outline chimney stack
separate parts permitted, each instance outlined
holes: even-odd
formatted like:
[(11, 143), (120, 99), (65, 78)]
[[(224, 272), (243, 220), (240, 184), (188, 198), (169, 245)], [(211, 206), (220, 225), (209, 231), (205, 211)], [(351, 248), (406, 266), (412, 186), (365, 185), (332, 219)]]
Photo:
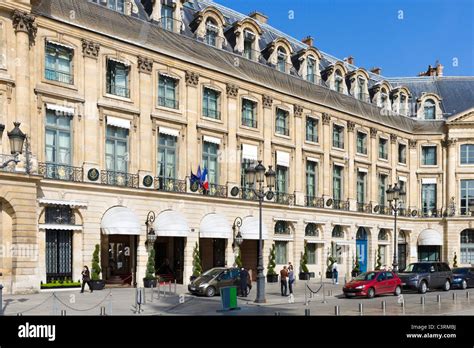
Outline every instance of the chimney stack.
[(262, 13), (257, 11), (251, 12), (248, 16), (253, 19), (261, 23), (262, 23), (266, 24), (268, 20), (268, 17)]
[(428, 71), (419, 73), (418, 76), (443, 76), (443, 72), (444, 66), (439, 63), (437, 60), (435, 68), (430, 65), (429, 65), (427, 70)]
[(344, 58), (344, 61), (348, 63), (349, 64), (354, 65), (354, 57), (352, 56), (348, 56), (350, 57)]
[(310, 47), (314, 47), (314, 39), (310, 36), (308, 36), (304, 38), (303, 37), (302, 42)]
[(381, 75), (382, 69), (379, 67), (375, 67), (370, 70), (370, 71), (375, 74), (380, 75)]

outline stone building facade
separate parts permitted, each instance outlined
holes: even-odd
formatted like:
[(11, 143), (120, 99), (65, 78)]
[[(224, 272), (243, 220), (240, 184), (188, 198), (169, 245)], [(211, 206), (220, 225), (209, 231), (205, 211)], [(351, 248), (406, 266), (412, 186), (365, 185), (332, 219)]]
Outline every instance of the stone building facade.
[[(474, 94), (474, 78), (434, 75), (409, 78), (388, 78), (354, 65), (354, 60), (339, 60), (317, 49), (311, 37), (300, 42), (267, 25), (267, 18), (258, 12), (246, 17), (210, 1), (22, 1), (0, 3), (0, 129), (5, 126), (0, 142), (0, 164), (11, 158), (8, 134), (16, 121), (28, 138), (19, 163), (0, 169), (0, 281), (8, 292), (38, 291), (40, 283), (63, 278), (79, 279), (83, 265), (90, 265), (95, 246), (99, 244), (103, 276), (109, 283), (142, 284), (148, 256), (146, 220), (149, 212), (154, 212), (156, 267), (168, 263), (178, 281), (186, 283), (191, 275), (193, 247), (200, 245), (203, 269), (234, 264), (236, 253), (234, 220), (242, 217), (241, 231), (244, 241), (240, 247), (243, 265), (257, 273), (258, 205), (243, 177), (243, 168), (258, 161), (277, 170), (276, 196), (263, 204), (265, 266), (271, 245), (276, 245), (278, 268), (289, 262), (298, 265), (306, 246), (310, 271), (324, 276), (329, 255), (337, 256), (342, 274), (349, 275), (357, 256), (363, 269), (374, 269), (379, 257), (383, 266), (392, 264), (394, 237), (400, 264), (420, 260), (439, 260), (466, 265), (474, 263)], [(399, 212), (397, 234), (385, 191), (396, 182), (407, 194)], [(210, 189), (191, 186), (189, 178), (199, 168), (207, 170)]]

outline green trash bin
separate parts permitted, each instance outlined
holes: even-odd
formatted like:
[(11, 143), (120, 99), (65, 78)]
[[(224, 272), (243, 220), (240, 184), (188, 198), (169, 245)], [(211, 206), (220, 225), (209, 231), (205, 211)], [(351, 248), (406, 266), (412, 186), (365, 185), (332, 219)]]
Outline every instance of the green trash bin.
[(221, 300), (222, 302), (222, 310), (218, 310), (218, 312), (225, 311), (235, 310), (239, 310), (240, 309), (237, 305), (237, 287), (224, 287), (220, 289)]

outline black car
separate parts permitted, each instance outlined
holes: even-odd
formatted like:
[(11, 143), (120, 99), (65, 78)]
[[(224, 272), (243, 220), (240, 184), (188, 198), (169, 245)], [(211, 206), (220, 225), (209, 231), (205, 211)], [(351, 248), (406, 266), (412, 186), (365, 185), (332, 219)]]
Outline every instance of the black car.
[(474, 287), (474, 267), (461, 267), (457, 268), (453, 268), (453, 277), (452, 286), (458, 288), (465, 289), (469, 287)]
[(419, 262), (415, 263), (411, 263), (401, 272), (398, 275), (402, 282), (402, 286), (405, 288), (416, 290), (420, 293), (425, 293), (429, 289), (440, 288), (446, 291), (450, 290), (453, 279), (453, 273), (447, 263), (441, 262)]

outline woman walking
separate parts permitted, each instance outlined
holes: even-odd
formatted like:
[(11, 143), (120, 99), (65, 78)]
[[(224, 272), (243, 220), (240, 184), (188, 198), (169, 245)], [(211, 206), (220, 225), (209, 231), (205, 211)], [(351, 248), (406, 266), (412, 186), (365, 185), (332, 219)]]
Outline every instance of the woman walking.
[(85, 292), (84, 291), (85, 284), (87, 283), (87, 284), (92, 294), (93, 290), (90, 281), (90, 272), (88, 268), (89, 267), (85, 265), (81, 274), (82, 274), (82, 278), (81, 293)]

